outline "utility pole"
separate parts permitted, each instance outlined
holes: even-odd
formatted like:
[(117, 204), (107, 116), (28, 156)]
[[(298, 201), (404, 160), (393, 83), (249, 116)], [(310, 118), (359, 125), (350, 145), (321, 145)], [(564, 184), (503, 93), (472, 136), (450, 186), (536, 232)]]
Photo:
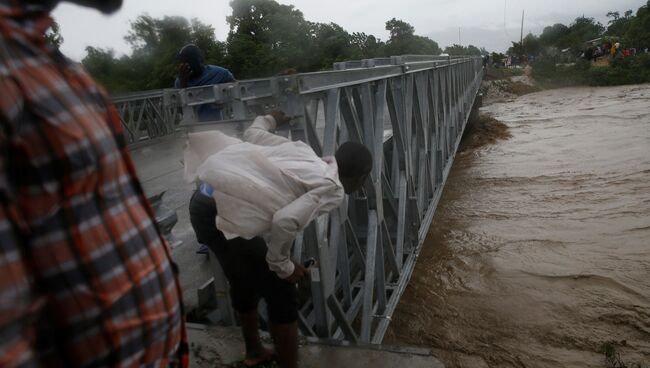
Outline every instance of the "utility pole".
[(521, 30), (520, 45), (523, 46), (523, 36), (524, 20), (524, 10), (522, 10), (522, 15)]
[(461, 28), (460, 26), (458, 31), (459, 39), (459, 45), (462, 45), (461, 38)]

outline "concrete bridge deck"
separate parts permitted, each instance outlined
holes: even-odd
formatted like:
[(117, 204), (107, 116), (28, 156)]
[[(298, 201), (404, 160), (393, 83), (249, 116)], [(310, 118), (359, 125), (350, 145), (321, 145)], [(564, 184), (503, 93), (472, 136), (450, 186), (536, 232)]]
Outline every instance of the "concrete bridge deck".
[(197, 288), (212, 276), (212, 271), (207, 256), (194, 254), (198, 247), (195, 236), (190, 224), (188, 206), (194, 186), (183, 181), (182, 152), (185, 139), (183, 134), (179, 134), (170, 136), (138, 146), (131, 147), (131, 153), (139, 176), (148, 197), (164, 191), (166, 192), (163, 198), (166, 206), (176, 211), (178, 218), (178, 222), (174, 227), (172, 233), (178, 240), (182, 241), (182, 245), (172, 248), (172, 254), (181, 271), (180, 279), (184, 292), (184, 300), (188, 311), (197, 306)]
[[(443, 364), (426, 349), (376, 345), (358, 345), (352, 346), (340, 344), (329, 344), (303, 340), (300, 346), (300, 366), (314, 368), (348, 367), (363, 368), (390, 368), (397, 367), (420, 368), (444, 368)], [(189, 325), (188, 332), (191, 346), (190, 351), (190, 366), (199, 368), (232, 367), (242, 360), (244, 349), (244, 343), (237, 328), (207, 327), (203, 325)], [(264, 341), (270, 343), (269, 336), (263, 336)]]

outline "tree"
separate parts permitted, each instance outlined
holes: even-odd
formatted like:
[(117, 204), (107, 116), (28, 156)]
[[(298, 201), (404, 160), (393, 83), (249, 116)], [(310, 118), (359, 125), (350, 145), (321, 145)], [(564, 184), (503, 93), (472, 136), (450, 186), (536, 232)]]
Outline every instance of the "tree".
[(87, 71), (108, 90), (115, 93), (125, 92), (129, 90), (123, 79), (124, 75), (120, 75), (117, 70), (119, 61), (115, 59), (114, 51), (110, 49), (105, 49), (88, 46), (86, 50), (87, 55), (83, 58), (82, 62)]
[(414, 27), (407, 23), (401, 20), (397, 20), (396, 18), (392, 18), (392, 19), (386, 22), (385, 29), (389, 31), (390, 35), (390, 40), (395, 41), (393, 40), (405, 39), (414, 36)]
[(190, 37), (193, 43), (203, 51), (206, 64), (223, 65), (225, 62), (226, 48), (226, 44), (217, 40), (215, 36), (215, 30), (213, 26), (204, 24), (196, 19), (192, 19), (190, 23)]
[(439, 54), (441, 50), (436, 42), (426, 37), (416, 35), (413, 26), (403, 21), (394, 18), (385, 23), (392, 37), (386, 43), (374, 36), (363, 33), (351, 34), (335, 23), (316, 23), (305, 20), (303, 14), (292, 6), (280, 4), (274, 0), (232, 0), (230, 4), (233, 10), (232, 15), (227, 17), (230, 29), (226, 43), (216, 40), (214, 28), (195, 19), (190, 20), (180, 17), (169, 17), (155, 18), (146, 14), (141, 15), (131, 22), (130, 30), (125, 38), (132, 48), (131, 54), (117, 58), (113, 50), (90, 47), (86, 49), (87, 55), (82, 61), (87, 70), (112, 93), (172, 87), (176, 72), (177, 54), (181, 47), (188, 43), (194, 43), (203, 51), (206, 63), (221, 65), (231, 70), (237, 79), (245, 79), (271, 76), (288, 68), (294, 68), (302, 73), (331, 68), (333, 62), (346, 60), (408, 54)]
[(524, 40), (520, 43), (513, 42), (513, 45), (510, 49), (510, 54), (518, 55), (535, 56), (539, 55), (542, 50), (542, 44), (539, 39), (539, 38), (530, 33), (523, 39)]
[(56, 22), (52, 22), (52, 24), (48, 30), (47, 29), (46, 34), (45, 36), (49, 43), (53, 45), (57, 48), (60, 48), (64, 40), (64, 39), (60, 33), (60, 27), (58, 23)]
[(224, 60), (225, 52), (225, 47), (223, 43), (216, 40), (214, 28), (195, 19), (190, 21), (181, 17), (172, 17), (154, 18), (145, 14), (138, 17), (131, 24), (131, 28), (125, 39), (131, 45), (132, 51), (131, 55), (116, 58), (113, 50), (90, 47), (86, 48), (87, 56), (81, 61), (86, 69), (112, 93), (153, 89), (168, 88), (172, 86), (176, 75), (177, 53), (186, 43), (194, 43), (204, 51), (206, 63), (220, 64)]
[(327, 24), (314, 24), (314, 31), (313, 54), (314, 56), (312, 68), (319, 69), (331, 68), (332, 64), (337, 61), (351, 60), (357, 56), (355, 50), (352, 46), (352, 36), (340, 26), (334, 23)]
[(228, 62), (237, 78), (266, 77), (274, 74), (288, 67), (292, 67), (302, 71), (307, 70), (314, 63), (311, 43), (316, 37), (317, 28), (311, 23), (306, 21), (302, 13), (290, 5), (283, 5), (271, 0), (234, 0), (229, 3), (233, 10), (232, 15), (227, 18), (230, 28), (227, 42)]
[(445, 48), (444, 52), (451, 56), (476, 56), (485, 55), (489, 53), (484, 49), (482, 50), (473, 45), (465, 46), (454, 44)]
[(367, 59), (382, 56), (382, 49), (386, 44), (379, 39), (372, 35), (368, 35), (364, 33), (358, 33), (354, 32), (351, 37), (351, 44), (355, 54), (354, 59)]
[(555, 47), (560, 49), (564, 49), (570, 46), (569, 45), (567, 38), (571, 30), (566, 25), (557, 23), (552, 26), (545, 27), (542, 33), (539, 37), (539, 40), (542, 47)]
[(634, 20), (633, 11), (629, 10), (625, 12), (623, 18), (618, 11), (612, 12), (607, 12), (607, 17), (610, 18), (607, 29), (605, 34), (609, 36), (622, 36), (626, 34), (630, 26)]
[(639, 8), (637, 12), (626, 31), (624, 36), (631, 47), (634, 47), (640, 50), (650, 47), (650, 0), (645, 5)]
[(594, 20), (594, 18), (578, 17), (571, 25), (569, 28), (569, 33), (566, 37), (567, 45), (575, 50), (583, 50), (586, 42), (602, 36), (605, 29), (602, 24)]
[(131, 24), (131, 30), (125, 38), (132, 48), (133, 54), (124, 62), (131, 62), (134, 68), (139, 69), (134, 71), (143, 89), (150, 89), (167, 88), (173, 85), (176, 73), (176, 57), (180, 48), (189, 43), (195, 43), (204, 53), (206, 62), (219, 64), (224, 60), (225, 52), (225, 46), (220, 42), (216, 40), (215, 32), (213, 27), (202, 23), (196, 19), (189, 21), (182, 17), (172, 17), (154, 18), (146, 14), (138, 17)]
[(394, 18), (386, 22), (385, 28), (390, 34), (390, 38), (384, 48), (384, 52), (385, 56), (413, 54), (428, 55), (437, 55), (441, 53), (439, 45), (434, 41), (426, 37), (420, 36), (414, 34), (414, 28), (409, 24), (401, 20)]

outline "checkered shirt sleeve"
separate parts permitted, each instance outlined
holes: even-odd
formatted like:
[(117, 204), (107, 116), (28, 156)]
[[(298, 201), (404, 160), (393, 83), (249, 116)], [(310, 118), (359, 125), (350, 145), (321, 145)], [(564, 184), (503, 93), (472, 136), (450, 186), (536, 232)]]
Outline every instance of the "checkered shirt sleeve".
[[(105, 92), (78, 66), (38, 41), (37, 37), (25, 33), (31, 24), (21, 24), (22, 32), (6, 33), (12, 24), (0, 4), (0, 28), (3, 32), (3, 56), (0, 63), (0, 271), (0, 367), (58, 366), (63, 367), (163, 367), (187, 364), (187, 354), (180, 288), (168, 246), (160, 234), (138, 179), (123, 138), (120, 118)], [(46, 22), (48, 18), (38, 18), (33, 22)]]

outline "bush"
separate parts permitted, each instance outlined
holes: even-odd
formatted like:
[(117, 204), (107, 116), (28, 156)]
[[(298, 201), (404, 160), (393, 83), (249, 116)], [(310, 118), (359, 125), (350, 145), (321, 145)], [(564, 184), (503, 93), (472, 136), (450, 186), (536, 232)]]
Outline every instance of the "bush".
[(548, 87), (559, 87), (580, 85), (601, 86), (608, 86), (632, 84), (646, 83), (650, 82), (650, 55), (646, 54), (641, 54), (634, 57), (613, 60), (609, 66), (593, 66), (589, 61), (581, 60), (574, 64), (568, 65), (556, 65), (553, 61), (540, 59), (533, 66), (533, 77), (542, 85)]
[(574, 64), (562, 65), (555, 64), (554, 61), (546, 59), (540, 59), (533, 64), (532, 77), (545, 87), (564, 87), (568, 86), (581, 85), (586, 83), (585, 72), (589, 67), (589, 63), (583, 60), (581, 60)]

